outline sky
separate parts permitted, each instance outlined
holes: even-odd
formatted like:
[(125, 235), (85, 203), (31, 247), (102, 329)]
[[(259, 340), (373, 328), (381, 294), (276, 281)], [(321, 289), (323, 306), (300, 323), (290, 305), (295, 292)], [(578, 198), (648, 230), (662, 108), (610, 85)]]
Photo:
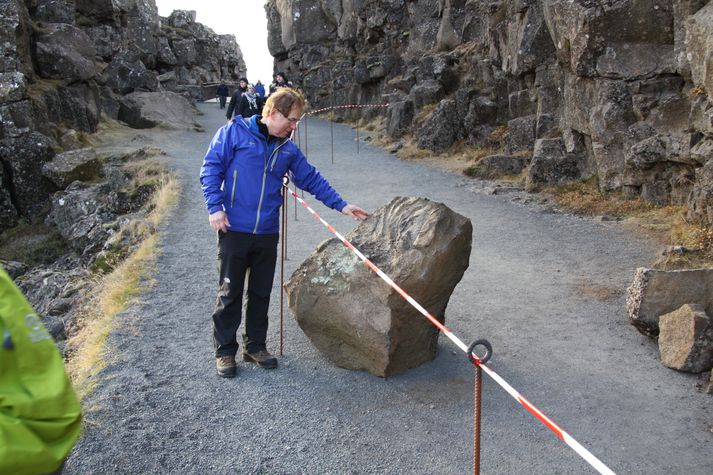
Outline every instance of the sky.
[(196, 21), (207, 26), (219, 34), (234, 34), (242, 52), (248, 71), (247, 77), (251, 83), (255, 83), (259, 79), (268, 86), (272, 81), (273, 59), (268, 50), (267, 43), (267, 21), (264, 8), (265, 0), (203, 0), (199, 2), (192, 0), (155, 0), (160, 16), (167, 17), (175, 10), (196, 10)]

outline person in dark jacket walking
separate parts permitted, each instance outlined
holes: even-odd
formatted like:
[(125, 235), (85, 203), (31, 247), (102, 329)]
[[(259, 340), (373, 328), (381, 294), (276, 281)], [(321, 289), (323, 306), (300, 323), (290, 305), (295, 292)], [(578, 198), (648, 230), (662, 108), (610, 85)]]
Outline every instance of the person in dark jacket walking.
[(238, 108), (242, 95), (247, 92), (248, 82), (247, 78), (240, 78), (239, 82), (238, 87), (231, 97), (227, 110), (226, 117), (228, 121), (232, 120), (234, 114), (238, 114)]
[(224, 109), (226, 106), (227, 97), (229, 96), (229, 88), (222, 79), (216, 91), (216, 95), (218, 96), (220, 107), (220, 109)]
[(239, 116), (219, 129), (214, 137), (204, 158), (200, 173), (200, 179), (211, 226), (218, 234), (219, 284), (216, 306), (212, 316), (217, 373), (222, 377), (235, 377), (237, 370), (235, 359), (238, 349), (236, 334), (241, 322), (242, 299), (246, 275), (249, 270), (242, 358), (263, 368), (277, 368), (277, 359), (267, 351), (268, 310), (276, 263), (280, 223), (281, 192), (284, 174), (291, 172), (295, 185), (309, 192), (328, 207), (358, 220), (364, 219), (369, 213), (354, 205), (348, 204), (307, 160), (295, 143), (289, 139), (301, 117), (306, 101), (300, 92), (282, 87), (268, 98), (261, 114), (247, 119)]
[(241, 98), (238, 110), (239, 115), (247, 119), (260, 112), (260, 108), (262, 104), (261, 98), (257, 96), (253, 85), (248, 85), (247, 91)]

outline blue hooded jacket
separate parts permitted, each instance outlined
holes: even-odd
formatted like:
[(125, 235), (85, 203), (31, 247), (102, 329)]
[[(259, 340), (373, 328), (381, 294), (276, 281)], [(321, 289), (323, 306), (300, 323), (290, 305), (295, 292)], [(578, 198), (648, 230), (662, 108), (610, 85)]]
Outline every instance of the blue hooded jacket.
[(200, 170), (200, 178), (207, 208), (210, 214), (222, 210), (227, 213), (231, 231), (259, 234), (269, 234), (278, 233), (280, 227), (279, 210), (282, 203), (281, 189), (283, 185), (283, 177), (288, 171), (292, 172), (292, 179), (298, 187), (309, 192), (328, 207), (340, 212), (347, 204), (306, 158), (296, 145), (289, 139), (272, 139), (269, 143), (260, 131), (257, 122), (259, 115), (247, 119), (237, 116), (232, 121), (219, 129), (212, 140)]

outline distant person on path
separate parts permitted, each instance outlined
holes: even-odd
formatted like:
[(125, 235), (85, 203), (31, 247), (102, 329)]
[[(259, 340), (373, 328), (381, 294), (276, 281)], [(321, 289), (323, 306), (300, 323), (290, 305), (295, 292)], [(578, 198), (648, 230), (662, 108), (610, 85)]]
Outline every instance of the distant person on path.
[(247, 119), (259, 113), (262, 102), (261, 98), (257, 96), (255, 89), (253, 85), (249, 85), (247, 91), (241, 98), (240, 103), (238, 109), (238, 114)]
[(275, 75), (274, 82), (270, 86), (269, 91), (271, 95), (280, 88), (289, 87), (287, 79), (284, 73), (279, 72)]
[(239, 83), (237, 88), (231, 97), (228, 107), (226, 115), (228, 121), (232, 120), (234, 112), (236, 115), (238, 112), (237, 110), (240, 103), (240, 99), (245, 92), (247, 92), (248, 82), (247, 78), (242, 77), (244, 78), (240, 78)]
[(255, 91), (258, 96), (262, 99), (266, 98), (265, 97), (265, 88), (261, 81), (259, 80), (258, 80), (255, 85)]
[(220, 109), (224, 109), (226, 106), (227, 97), (229, 96), (229, 89), (224, 80), (221, 80), (216, 92), (219, 99)]
[(268, 98), (261, 115), (255, 115), (249, 119), (238, 118), (220, 128), (214, 137), (205, 156), (200, 173), (200, 179), (209, 216), (209, 224), (218, 234), (219, 284), (216, 306), (212, 316), (217, 373), (222, 377), (235, 377), (237, 370), (235, 358), (239, 347), (236, 336), (242, 317), (242, 300), (247, 272), (249, 276), (247, 284), (247, 300), (242, 355), (243, 360), (255, 363), (260, 367), (269, 369), (277, 367), (277, 359), (266, 350), (269, 304), (276, 264), (280, 224), (281, 192), (285, 173), (291, 172), (296, 186), (311, 193), (325, 205), (359, 221), (368, 216), (366, 211), (345, 201), (307, 160), (294, 142), (288, 139), (296, 128), (305, 106), (305, 98), (297, 91), (283, 87)]
[(62, 357), (49, 333), (36, 313), (4, 269), (0, 265), (0, 474), (41, 474), (60, 473), (65, 459), (79, 436), (81, 428), (81, 409), (79, 401), (65, 371)]

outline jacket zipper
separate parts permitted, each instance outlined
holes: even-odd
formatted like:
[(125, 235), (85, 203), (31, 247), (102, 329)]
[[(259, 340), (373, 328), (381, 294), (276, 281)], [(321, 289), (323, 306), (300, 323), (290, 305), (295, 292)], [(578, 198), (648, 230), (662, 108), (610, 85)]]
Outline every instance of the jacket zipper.
[[(257, 211), (255, 227), (254, 226), (253, 234), (257, 234), (258, 227), (259, 227), (261, 208), (263, 200), (267, 173), (270, 160), (267, 154), (267, 149), (266, 149), (264, 166), (261, 192)], [(286, 140), (281, 143), (274, 148), (273, 152), (273, 156), (276, 156), (280, 148), (288, 141)]]
[(234, 207), (234, 201), (236, 188), (238, 171), (235, 168), (233, 175), (233, 183), (231, 193), (231, 208)]
[(279, 154), (277, 153), (273, 153), (274, 157), (272, 161), (272, 166), (271, 164), (270, 170), (271, 172), (274, 171), (274, 168), (276, 164)]

